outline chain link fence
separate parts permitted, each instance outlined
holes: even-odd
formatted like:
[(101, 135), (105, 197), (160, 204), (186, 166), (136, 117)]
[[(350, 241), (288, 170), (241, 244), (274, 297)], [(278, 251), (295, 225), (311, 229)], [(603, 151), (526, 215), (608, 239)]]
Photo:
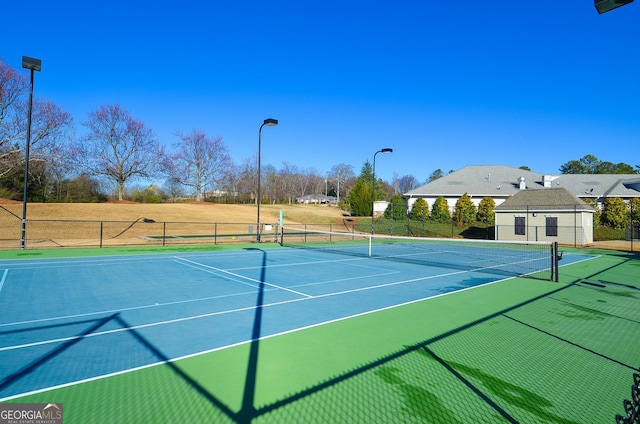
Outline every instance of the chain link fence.
[[(134, 221), (100, 221), (78, 220), (27, 220), (25, 244), (27, 249), (63, 247), (87, 248), (104, 247), (142, 246), (207, 245), (214, 245), (226, 243), (245, 243), (256, 242), (256, 223), (158, 222), (144, 218)], [(0, 249), (21, 249), (20, 225), (15, 226), (0, 228)], [(262, 242), (275, 242), (279, 225), (263, 223), (261, 226)]]

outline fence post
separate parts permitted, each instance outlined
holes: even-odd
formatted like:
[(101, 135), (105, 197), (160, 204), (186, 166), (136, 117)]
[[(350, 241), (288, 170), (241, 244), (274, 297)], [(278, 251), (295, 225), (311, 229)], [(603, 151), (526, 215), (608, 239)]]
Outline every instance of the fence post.
[(166, 222), (163, 222), (163, 231), (162, 242), (162, 246), (165, 247), (166, 243)]
[(578, 247), (578, 205), (574, 205), (573, 208), (573, 246), (574, 248)]
[(100, 224), (100, 234), (99, 243), (99, 247), (102, 248), (103, 232), (103, 221), (101, 221)]

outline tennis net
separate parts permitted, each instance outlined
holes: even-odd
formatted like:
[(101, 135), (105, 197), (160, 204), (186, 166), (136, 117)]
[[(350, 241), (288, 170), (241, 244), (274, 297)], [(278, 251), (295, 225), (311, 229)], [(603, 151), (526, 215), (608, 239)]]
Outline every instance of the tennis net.
[(430, 238), (377, 235), (355, 232), (337, 232), (281, 227), (280, 244), (285, 247), (308, 249), (358, 257), (366, 257), (461, 270), (475, 271), (508, 276), (526, 276), (538, 279), (557, 281), (557, 245), (551, 242), (529, 241), (525, 242), (488, 240)]

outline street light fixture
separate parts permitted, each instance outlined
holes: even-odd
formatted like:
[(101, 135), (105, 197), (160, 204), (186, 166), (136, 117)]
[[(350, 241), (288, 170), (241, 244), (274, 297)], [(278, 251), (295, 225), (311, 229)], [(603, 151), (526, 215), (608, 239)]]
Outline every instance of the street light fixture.
[(373, 170), (372, 193), (372, 201), (371, 224), (371, 235), (375, 234), (374, 233), (374, 216), (375, 196), (375, 181), (376, 183), (375, 171), (376, 157), (378, 153), (389, 154), (393, 152), (393, 148), (383, 148), (375, 153), (373, 159)]
[(594, 4), (599, 14), (605, 13), (612, 10), (630, 3), (634, 0), (594, 0)]
[(259, 130), (258, 155), (258, 178), (257, 201), (257, 242), (260, 243), (261, 241), (261, 233), (260, 214), (261, 192), (261, 134), (263, 126), (274, 126), (278, 125), (278, 119), (267, 118), (269, 119), (265, 119)]
[(22, 67), (30, 70), (30, 89), (29, 100), (28, 119), (27, 136), (25, 152), (25, 165), (24, 178), (23, 201), (22, 221), (21, 230), (21, 249), (26, 249), (26, 221), (27, 205), (28, 183), (29, 158), (31, 139), (31, 127), (33, 103), (34, 75), (35, 71), (41, 72), (41, 60), (39, 59), (23, 56), (22, 59)]

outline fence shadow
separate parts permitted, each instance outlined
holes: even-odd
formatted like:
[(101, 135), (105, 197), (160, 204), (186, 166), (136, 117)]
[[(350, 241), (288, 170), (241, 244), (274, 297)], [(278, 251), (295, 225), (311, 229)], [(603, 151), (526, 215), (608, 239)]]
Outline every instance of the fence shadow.
[[(400, 372), (396, 361), (401, 361), (408, 366), (413, 367), (419, 376), (426, 360), (438, 363), (443, 372), (461, 383), (475, 394), (479, 403), (489, 416), (499, 416), (510, 423), (519, 421), (495, 399), (517, 404), (528, 397), (539, 406), (531, 409), (528, 403), (521, 407), (545, 422), (573, 422), (555, 415), (545, 408), (552, 403), (539, 393), (534, 393), (498, 380), (493, 376), (463, 364), (443, 359), (433, 348), (434, 344), (523, 307), (560, 293), (574, 287), (582, 281), (597, 277), (603, 270), (544, 294), (488, 315), (467, 324), (409, 346), (404, 346), (390, 354), (359, 366), (267, 405), (256, 406), (255, 397), (264, 303), (265, 276), (267, 252), (256, 248), (262, 253), (262, 272), (256, 294), (256, 302), (240, 410), (234, 410), (180, 367), (156, 345), (117, 313), (98, 320), (87, 320), (66, 324), (39, 327), (35, 330), (44, 330), (58, 326), (86, 323), (91, 324), (87, 329), (3, 379), (0, 383), (0, 391), (10, 386), (78, 343), (107, 324), (115, 324), (133, 337), (136, 342), (192, 389), (213, 408), (231, 422), (248, 423), (258, 420), (266, 422), (300, 422), (299, 409), (308, 414), (320, 414), (318, 410), (305, 410), (304, 401), (329, 392), (344, 383), (350, 383), (372, 375), (392, 388), (396, 395), (403, 398), (405, 411), (419, 420), (445, 419), (449, 422), (464, 422), (464, 414), (447, 407), (437, 394), (413, 383)], [(348, 408), (358, 408), (351, 394), (337, 394), (345, 399), (335, 400)], [(369, 401), (376, 402), (376, 398), (385, 399), (390, 395), (386, 392), (373, 392)], [(487, 382), (480, 386), (468, 377)], [(296, 412), (284, 413), (288, 407), (293, 407)], [(325, 409), (331, 413), (332, 405)], [(15, 330), (16, 333), (30, 330)], [(367, 385), (362, 391), (370, 389)]]

